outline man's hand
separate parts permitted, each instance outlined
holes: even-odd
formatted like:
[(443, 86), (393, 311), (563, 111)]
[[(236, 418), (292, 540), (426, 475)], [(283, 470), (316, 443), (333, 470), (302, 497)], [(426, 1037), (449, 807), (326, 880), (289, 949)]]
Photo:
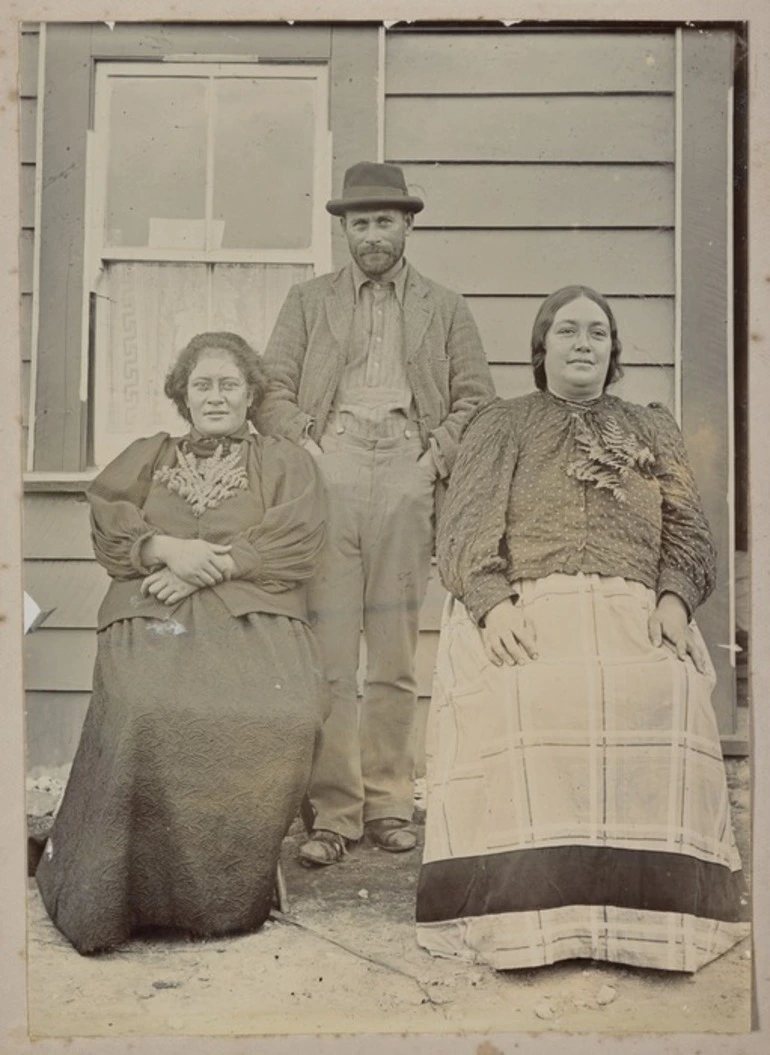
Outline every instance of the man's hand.
[(425, 469), (434, 478), (436, 478), (438, 474), (438, 468), (434, 457), (431, 448), (428, 448), (420, 457), (417, 463), (420, 467)]
[(323, 455), (323, 451), (322, 449), (315, 440), (308, 436), (302, 442), (303, 448), (314, 457), (319, 457)]
[(509, 598), (495, 605), (485, 616), (484, 625), (480, 630), (483, 646), (489, 660), (496, 666), (522, 664), (538, 658), (538, 654), (536, 649), (534, 628), (521, 611)]
[(648, 626), (651, 643), (655, 647), (668, 646), (682, 662), (689, 653), (697, 670), (704, 675), (707, 670), (707, 661), (701, 646), (688, 624), (688, 612), (684, 603), (675, 593), (663, 593), (660, 598), (653, 613), (650, 617)]

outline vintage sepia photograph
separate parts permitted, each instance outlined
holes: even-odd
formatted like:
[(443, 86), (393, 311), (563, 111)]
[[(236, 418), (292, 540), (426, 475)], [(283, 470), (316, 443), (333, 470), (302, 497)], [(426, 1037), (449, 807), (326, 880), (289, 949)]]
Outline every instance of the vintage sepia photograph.
[(751, 364), (766, 337), (752, 328), (752, 62), (760, 59), (750, 17), (705, 4), (704, 18), (600, 17), (372, 16), (259, 17), (165, 13), (138, 18), (18, 17), (16, 32), (18, 327), (6, 353), (20, 359), (20, 471), (9, 501), (21, 502), (18, 627), (23, 709), (23, 797), (27, 1038), (44, 1045), (61, 1038), (121, 1038), (153, 1050), (150, 1038), (215, 1038), (431, 1036), (474, 1034), (646, 1038), (707, 1034), (728, 1044), (757, 1030), (753, 827), (757, 622), (751, 600), (757, 538), (749, 472)]

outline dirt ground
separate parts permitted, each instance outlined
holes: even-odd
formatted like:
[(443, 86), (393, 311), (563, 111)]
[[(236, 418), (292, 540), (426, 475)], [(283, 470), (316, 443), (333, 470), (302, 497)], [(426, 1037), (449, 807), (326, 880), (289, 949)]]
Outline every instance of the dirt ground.
[[(353, 848), (341, 864), (325, 870), (306, 870), (296, 862), (296, 848), (303, 834), (297, 824), (285, 841), (282, 864), (288, 892), (287, 914), (278, 914), (257, 934), (201, 943), (163, 940), (133, 941), (113, 954), (81, 958), (51, 924), (30, 879), (28, 962), (31, 1035), (50, 1036), (198, 1034), (472, 1032), (743, 1033), (750, 1029), (751, 953), (748, 939), (693, 976), (620, 967), (589, 961), (573, 961), (535, 970), (504, 972), (432, 958), (416, 945), (412, 920), (420, 854), (390, 855), (366, 844)], [(746, 761), (727, 762), (736, 832), (745, 865), (749, 865), (749, 773)]]

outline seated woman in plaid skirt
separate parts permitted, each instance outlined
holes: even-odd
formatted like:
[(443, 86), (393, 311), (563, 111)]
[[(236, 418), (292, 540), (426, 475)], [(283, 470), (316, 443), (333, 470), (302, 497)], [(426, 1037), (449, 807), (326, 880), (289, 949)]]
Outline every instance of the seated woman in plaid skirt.
[(426, 845), (417, 898), (417, 940), (432, 953), (488, 963), (499, 969), (532, 967), (578, 956), (692, 973), (746, 936), (741, 865), (733, 836), (720, 742), (710, 697), (716, 676), (692, 614), (714, 589), (715, 551), (679, 430), (663, 405), (633, 405), (605, 392), (620, 371), (616, 320), (604, 297), (587, 287), (571, 286), (550, 295), (539, 309), (531, 340), (536, 392), (517, 399), (494, 402), (477, 415), (464, 436), (439, 528), (437, 562), (450, 596), (444, 614), (428, 733), (428, 801)]

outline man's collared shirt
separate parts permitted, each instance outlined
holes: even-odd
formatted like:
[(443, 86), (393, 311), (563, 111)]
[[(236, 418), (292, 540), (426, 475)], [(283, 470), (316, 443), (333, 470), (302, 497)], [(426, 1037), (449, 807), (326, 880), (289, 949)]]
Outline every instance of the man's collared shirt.
[(369, 279), (354, 261), (352, 267), (355, 304), (347, 362), (339, 384), (335, 400), (337, 429), (385, 438), (409, 433), (413, 396), (406, 372), (404, 338), (403, 305), (409, 266), (403, 258), (397, 266), (377, 281)]

